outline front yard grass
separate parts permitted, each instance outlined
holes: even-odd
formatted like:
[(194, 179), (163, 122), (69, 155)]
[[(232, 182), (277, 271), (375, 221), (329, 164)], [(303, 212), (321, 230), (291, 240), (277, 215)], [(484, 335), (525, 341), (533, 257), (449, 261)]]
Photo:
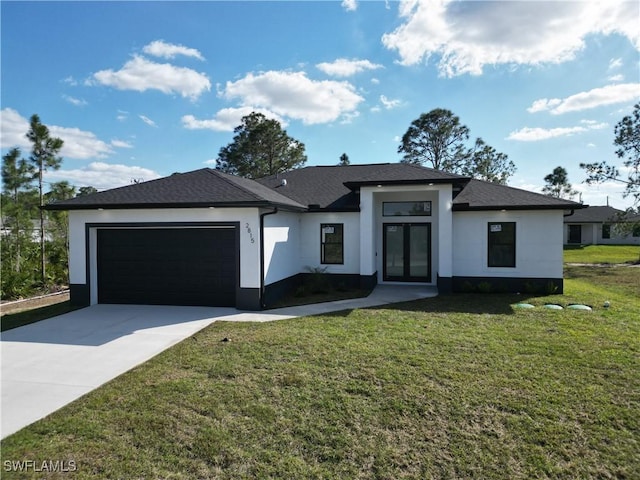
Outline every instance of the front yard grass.
[[(619, 282), (640, 285), (640, 268), (624, 267), (610, 284), (571, 268), (564, 296), (532, 297), (512, 295), (457, 294), (401, 304), (263, 324), (219, 322), (57, 412), (2, 441), (2, 461), (74, 461), (78, 471), (51, 475), (46, 478), (142, 478), (146, 479), (239, 478), (474, 478), (493, 479), (558, 478), (640, 478), (640, 299), (630, 291), (615, 287)], [(544, 309), (544, 303), (586, 303), (594, 306), (593, 312)], [(42, 478), (42, 474), (3, 471), (3, 478)], [(533, 310), (516, 309), (512, 305), (524, 301), (537, 305)], [(601, 307), (605, 299), (612, 303), (609, 309)]]
[(611, 264), (636, 263), (640, 261), (640, 246), (634, 245), (565, 245), (564, 250), (564, 263), (571, 263), (600, 264)]

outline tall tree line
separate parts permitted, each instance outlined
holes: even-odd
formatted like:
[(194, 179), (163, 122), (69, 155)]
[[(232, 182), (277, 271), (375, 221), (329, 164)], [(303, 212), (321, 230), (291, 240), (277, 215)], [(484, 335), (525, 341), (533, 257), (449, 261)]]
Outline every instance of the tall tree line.
[(68, 225), (66, 212), (46, 212), (41, 207), (50, 202), (75, 197), (76, 189), (67, 182), (52, 183), (47, 187), (43, 177), (47, 170), (60, 168), (62, 161), (60, 154), (64, 140), (52, 136), (47, 126), (42, 123), (38, 115), (33, 115), (30, 120), (30, 126), (26, 136), (31, 144), (31, 152), (26, 159), (19, 148), (12, 148), (2, 157), (2, 187), (1, 212), (2, 224), (1, 273), (1, 298), (8, 299), (30, 295), (47, 290), (54, 286), (68, 283)]

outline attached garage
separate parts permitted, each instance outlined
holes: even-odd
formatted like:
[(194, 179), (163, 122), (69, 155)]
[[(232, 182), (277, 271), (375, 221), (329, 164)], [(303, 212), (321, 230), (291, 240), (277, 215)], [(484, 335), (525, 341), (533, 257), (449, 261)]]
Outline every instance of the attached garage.
[(239, 284), (238, 265), (237, 227), (232, 226), (201, 228), (102, 228), (97, 230), (97, 281), (98, 303), (174, 305), (212, 306), (236, 306), (236, 289)]

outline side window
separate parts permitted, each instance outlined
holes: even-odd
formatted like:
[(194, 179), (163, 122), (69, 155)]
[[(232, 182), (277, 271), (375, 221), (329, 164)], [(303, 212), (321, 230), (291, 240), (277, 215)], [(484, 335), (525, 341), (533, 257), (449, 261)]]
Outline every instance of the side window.
[(516, 222), (488, 222), (488, 267), (516, 267)]
[(344, 247), (343, 224), (321, 224), (321, 264), (344, 264)]
[(611, 225), (609, 224), (603, 224), (602, 227), (602, 238), (605, 239), (610, 239), (611, 237)]

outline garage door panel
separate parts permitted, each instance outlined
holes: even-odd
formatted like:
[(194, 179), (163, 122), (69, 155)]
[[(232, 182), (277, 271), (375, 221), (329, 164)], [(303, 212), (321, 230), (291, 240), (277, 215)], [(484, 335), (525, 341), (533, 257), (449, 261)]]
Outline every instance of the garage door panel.
[(100, 303), (123, 303), (189, 305), (233, 306), (235, 302), (235, 291), (237, 283), (236, 231), (232, 228), (181, 229), (110, 229), (98, 230), (98, 299)]

